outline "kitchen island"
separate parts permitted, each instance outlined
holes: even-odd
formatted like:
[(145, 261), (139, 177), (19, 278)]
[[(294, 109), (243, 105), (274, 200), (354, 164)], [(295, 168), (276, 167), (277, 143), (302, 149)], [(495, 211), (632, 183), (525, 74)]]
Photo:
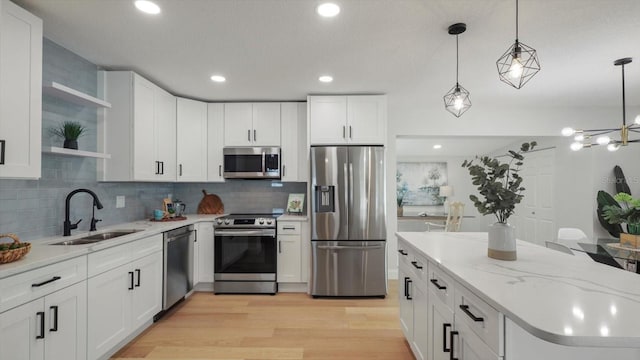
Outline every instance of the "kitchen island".
[(400, 297), (400, 320), (407, 339), (418, 359), (439, 359), (454, 352), (455, 357), (462, 359), (601, 359), (605, 358), (626, 359), (640, 359), (640, 277), (636, 274), (518, 240), (517, 261), (499, 261), (487, 257), (487, 233), (401, 232), (398, 236)]

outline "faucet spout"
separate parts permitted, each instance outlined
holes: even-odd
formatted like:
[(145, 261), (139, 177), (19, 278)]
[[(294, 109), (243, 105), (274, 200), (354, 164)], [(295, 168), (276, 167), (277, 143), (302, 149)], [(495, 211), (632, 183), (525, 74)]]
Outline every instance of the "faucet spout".
[(65, 203), (65, 220), (63, 226), (64, 227), (63, 232), (63, 236), (71, 236), (71, 230), (77, 228), (79, 222), (71, 225), (70, 218), (70, 201), (73, 196), (78, 193), (83, 192), (90, 194), (93, 198), (93, 206), (95, 206), (99, 209), (103, 209), (103, 206), (96, 194), (92, 191), (87, 189), (76, 189), (69, 193), (66, 198)]

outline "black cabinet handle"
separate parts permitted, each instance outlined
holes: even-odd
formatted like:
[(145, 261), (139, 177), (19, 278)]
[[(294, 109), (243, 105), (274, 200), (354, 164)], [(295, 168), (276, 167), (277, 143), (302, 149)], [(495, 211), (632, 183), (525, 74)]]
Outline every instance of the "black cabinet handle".
[(346, 138), (346, 126), (343, 126), (343, 138)]
[(44, 281), (40, 283), (38, 283), (32, 284), (32, 287), (39, 287), (56, 281), (61, 279), (61, 277), (59, 276), (54, 276), (54, 277), (48, 280)]
[(155, 173), (156, 175), (160, 174), (160, 163), (159, 161), (155, 161), (155, 165), (156, 169)]
[(0, 165), (6, 164), (5, 163), (5, 147), (6, 145), (5, 140), (0, 140)]
[(352, 139), (352, 127), (350, 124), (349, 129), (349, 138)]
[(140, 269), (136, 269), (135, 271), (137, 275), (137, 278), (135, 287), (140, 287), (141, 279), (141, 271)]
[(459, 305), (460, 309), (472, 319), (473, 321), (478, 322), (482, 322), (485, 320), (481, 317), (478, 317), (473, 314), (469, 309), (469, 306), (467, 305)]
[(134, 273), (132, 272), (128, 272), (130, 279), (130, 285), (128, 289), (129, 290), (133, 290), (134, 288)]
[(283, 226), (283, 230), (295, 230), (295, 227), (291, 227)]
[(197, 230), (198, 229), (194, 229), (194, 243), (197, 242), (198, 238), (197, 233), (198, 235)]
[(412, 261), (411, 263), (415, 268), (419, 269), (423, 269), (423, 266), (418, 265), (417, 262), (418, 261)]
[(451, 328), (451, 324), (447, 323), (443, 323), (443, 346), (443, 352), (451, 352), (451, 348), (447, 348), (447, 329), (450, 328)]
[(222, 171), (221, 168), (222, 170), (222, 165), (219, 165), (219, 174), (220, 178), (222, 175)]
[(281, 248), (281, 241), (278, 241), (278, 253), (282, 253)]
[(164, 163), (162, 160), (160, 163), (161, 167), (160, 174), (162, 174), (163, 176), (164, 172)]
[(49, 331), (54, 332), (58, 331), (58, 306), (50, 306), (50, 310), (53, 310), (53, 327), (49, 329)]
[(401, 249), (399, 249), (398, 252), (404, 256), (407, 256), (408, 254), (408, 253)]
[(412, 281), (413, 280), (409, 279), (407, 281), (407, 297), (406, 295), (407, 300), (412, 300), (411, 294), (409, 286), (412, 284)]
[(254, 135), (254, 142), (258, 140), (257, 139), (256, 133), (257, 135), (257, 130), (254, 129), (253, 131)]
[(459, 332), (457, 331), (451, 331), (450, 334), (450, 360), (458, 360), (458, 358), (454, 357), (454, 337), (459, 335)]
[(43, 312), (37, 312), (35, 316), (40, 317), (40, 334), (36, 336), (36, 339), (44, 339), (45, 337), (45, 329), (44, 331), (45, 323), (45, 313)]
[(282, 168), (282, 175), (284, 178), (285, 174), (285, 167), (286, 167), (283, 163)]
[(430, 279), (430, 282), (440, 290), (446, 290), (447, 288), (446, 286), (440, 285), (437, 279)]
[(180, 164), (179, 167), (179, 176), (182, 176), (182, 164)]
[(247, 136), (249, 142), (251, 142), (251, 131), (249, 128), (247, 131), (248, 138)]
[(405, 298), (407, 298), (409, 297), (408, 288), (407, 282), (411, 279), (409, 277), (405, 277), (404, 280), (404, 294)]

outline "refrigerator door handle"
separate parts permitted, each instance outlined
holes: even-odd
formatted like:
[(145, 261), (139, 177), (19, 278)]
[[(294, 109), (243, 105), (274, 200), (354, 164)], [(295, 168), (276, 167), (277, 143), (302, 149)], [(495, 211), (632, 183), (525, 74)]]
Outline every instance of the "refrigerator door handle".
[(384, 245), (378, 245), (376, 246), (319, 246), (316, 248), (323, 250), (340, 250), (344, 249), (361, 250), (371, 250), (380, 249), (384, 248)]
[(353, 199), (354, 193), (353, 188), (354, 190), (353, 183), (353, 163), (349, 162), (349, 180), (348, 184), (349, 194), (348, 205), (349, 203), (349, 208), (352, 209), (354, 205), (354, 201)]

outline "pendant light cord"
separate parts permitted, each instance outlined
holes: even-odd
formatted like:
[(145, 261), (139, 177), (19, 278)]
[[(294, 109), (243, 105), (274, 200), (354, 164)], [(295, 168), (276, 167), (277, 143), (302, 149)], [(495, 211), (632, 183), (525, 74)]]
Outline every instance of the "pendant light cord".
[(519, 35), (518, 29), (519, 25), (518, 18), (519, 11), (518, 6), (518, 0), (516, 0), (516, 42), (518, 41)]
[(458, 86), (458, 81), (459, 63), (459, 52), (458, 39), (458, 35), (456, 35), (456, 86)]

